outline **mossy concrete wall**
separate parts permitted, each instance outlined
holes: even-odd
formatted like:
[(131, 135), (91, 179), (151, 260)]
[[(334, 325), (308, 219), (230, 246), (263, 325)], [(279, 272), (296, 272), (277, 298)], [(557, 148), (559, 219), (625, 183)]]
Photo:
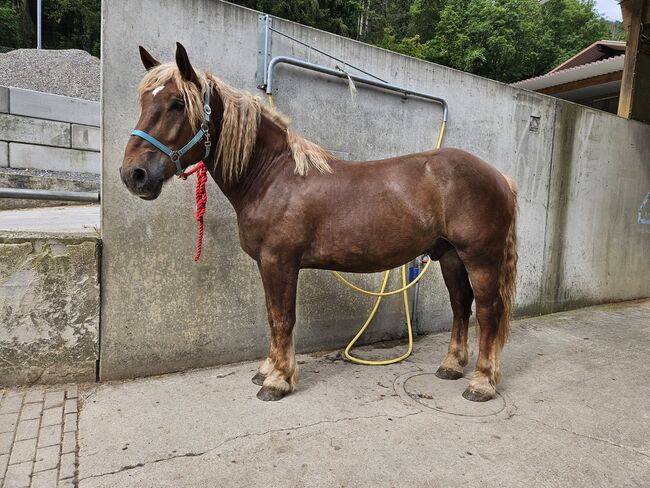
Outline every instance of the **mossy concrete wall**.
[(73, 381), (93, 381), (96, 376), (96, 365), (99, 349), (99, 288), (98, 269), (99, 247), (97, 239), (30, 237), (0, 237), (0, 385), (8, 385)]
[[(183, 43), (196, 67), (207, 69), (234, 86), (264, 96), (256, 87), (258, 12), (214, 0), (186, 0), (174, 2), (107, 0), (103, 2), (102, 224), (103, 251), (102, 336), (101, 377), (107, 379), (152, 374), (264, 356), (268, 332), (263, 291), (255, 263), (240, 250), (235, 213), (215, 186), (210, 184), (203, 255), (198, 265), (192, 262), (196, 241), (193, 183), (176, 181), (166, 185), (159, 199), (146, 203), (128, 194), (117, 175), (125, 145), (138, 116), (136, 87), (144, 73), (136, 47), (141, 44), (160, 60), (173, 60), (175, 40)], [(396, 84), (441, 96), (449, 102), (450, 116), (444, 145), (471, 151), (515, 178), (520, 190), (518, 314), (542, 313), (585, 304), (650, 296), (650, 274), (645, 271), (650, 257), (650, 233), (637, 220), (637, 209), (650, 188), (650, 126), (415, 59), (275, 18), (273, 27)], [(441, 115), (438, 105), (360, 86), (353, 102), (346, 81), (282, 65), (276, 71), (274, 101), (292, 119), (295, 130), (345, 158), (365, 160), (432, 149)], [(344, 346), (365, 319), (374, 300), (349, 291), (324, 271), (301, 271), (298, 302), (297, 347), (301, 351)], [(446, 290), (436, 264), (422, 286), (418, 310), (418, 329), (423, 332), (449, 328), (451, 313)], [(402, 336), (405, 329), (400, 299), (386, 299), (366, 337), (369, 341)], [(288, 55), (332, 67), (341, 64), (274, 33), (272, 40), (273, 56)], [(378, 275), (355, 278), (366, 287), (379, 288)]]

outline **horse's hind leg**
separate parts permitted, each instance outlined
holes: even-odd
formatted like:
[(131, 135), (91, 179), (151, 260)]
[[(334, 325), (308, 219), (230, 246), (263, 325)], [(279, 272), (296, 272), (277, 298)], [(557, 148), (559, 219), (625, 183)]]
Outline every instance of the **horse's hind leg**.
[(476, 304), (476, 315), (479, 327), (479, 351), (475, 371), (469, 385), (463, 393), (463, 397), (472, 401), (487, 401), (496, 396), (495, 386), (499, 381), (499, 363), (500, 349), (497, 339), (501, 320), (501, 316), (504, 312), (498, 290), (498, 266), (475, 266), (469, 265), (467, 267), (473, 288)]
[(471, 313), (471, 307), (474, 296), (465, 267), (458, 256), (456, 250), (452, 248), (441, 256), (439, 260), (444, 280), (449, 293), (453, 315), (453, 321), (449, 346), (447, 355), (436, 372), (436, 376), (442, 379), (454, 380), (463, 376), (463, 371), (468, 362), (468, 324)]
[[(262, 365), (266, 370), (262, 386), (257, 395), (259, 399), (266, 401), (280, 399), (295, 389), (298, 380), (298, 376), (293, 339), (293, 329), (295, 322), (295, 307), (298, 273), (298, 267), (275, 256), (268, 256), (260, 259), (259, 266), (267, 300), (267, 309), (271, 331), (271, 338), (268, 357)], [(264, 374), (261, 370), (257, 373)]]

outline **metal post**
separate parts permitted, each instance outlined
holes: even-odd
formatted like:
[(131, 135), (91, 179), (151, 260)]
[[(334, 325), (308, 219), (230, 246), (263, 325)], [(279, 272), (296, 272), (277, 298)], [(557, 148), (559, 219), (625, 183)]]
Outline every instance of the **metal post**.
[(42, 0), (37, 0), (37, 49), (42, 49)]

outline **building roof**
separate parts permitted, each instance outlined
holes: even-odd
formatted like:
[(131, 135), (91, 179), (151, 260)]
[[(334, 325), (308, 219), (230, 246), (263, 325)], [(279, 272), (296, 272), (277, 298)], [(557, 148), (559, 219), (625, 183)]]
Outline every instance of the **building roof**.
[(625, 54), (620, 54), (615, 56), (572, 67), (567, 67), (561, 70), (555, 69), (544, 75), (517, 82), (512, 84), (513, 86), (530, 90), (536, 91), (551, 87), (606, 74), (618, 72), (623, 70)]
[(626, 42), (620, 41), (601, 40), (597, 41), (553, 69), (549, 73), (556, 72), (601, 60), (620, 55), (625, 53), (626, 47)]

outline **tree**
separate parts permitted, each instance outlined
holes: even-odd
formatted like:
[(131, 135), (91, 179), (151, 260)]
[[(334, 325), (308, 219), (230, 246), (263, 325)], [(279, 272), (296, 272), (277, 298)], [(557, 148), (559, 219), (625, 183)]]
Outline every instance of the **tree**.
[(542, 6), (542, 20), (548, 31), (548, 36), (547, 40), (549, 48), (544, 59), (545, 65), (550, 68), (561, 63), (594, 42), (608, 37), (610, 33), (608, 21), (595, 12), (594, 0), (550, 0)]
[(356, 38), (358, 34), (358, 21), (362, 6), (361, 0), (234, 0), (233, 3), (265, 12), (274, 16), (283, 18), (348, 37)]
[(22, 21), (20, 11), (8, 0), (0, 0), (0, 46), (16, 48), (22, 46)]
[(43, 47), (54, 49), (68, 49), (72, 48), (83, 49), (98, 57), (100, 53), (101, 0), (49, 0), (43, 3), (43, 24), (48, 27), (43, 31)]
[(624, 39), (625, 35), (618, 25), (607, 21), (595, 11), (593, 0), (550, 0), (541, 6), (537, 0), (413, 0), (408, 13), (408, 25), (405, 36), (391, 26), (385, 28), (383, 37), (377, 44), (385, 48), (505, 82), (511, 82), (545, 73), (592, 43), (605, 38)]
[(510, 82), (537, 74), (544, 65), (542, 55), (545, 51), (544, 44), (547, 38), (542, 20), (541, 9), (538, 0), (449, 0), (441, 13), (434, 37), (430, 41), (430, 59), (455, 68), (502, 81)]
[[(543, 74), (594, 42), (603, 38), (625, 39), (620, 23), (610, 23), (595, 11), (594, 0), (550, 0), (540, 5), (539, 0), (233, 0), (238, 4), (337, 34), (357, 39), (405, 54), (506, 82)], [(100, 0), (50, 0), (43, 2), (44, 32), (43, 45), (48, 48), (80, 48), (98, 56), (100, 49)], [(26, 0), (22, 0), (24, 14), (14, 5), (21, 2), (0, 0), (0, 45), (15, 47), (31, 47), (35, 45), (32, 25)]]

